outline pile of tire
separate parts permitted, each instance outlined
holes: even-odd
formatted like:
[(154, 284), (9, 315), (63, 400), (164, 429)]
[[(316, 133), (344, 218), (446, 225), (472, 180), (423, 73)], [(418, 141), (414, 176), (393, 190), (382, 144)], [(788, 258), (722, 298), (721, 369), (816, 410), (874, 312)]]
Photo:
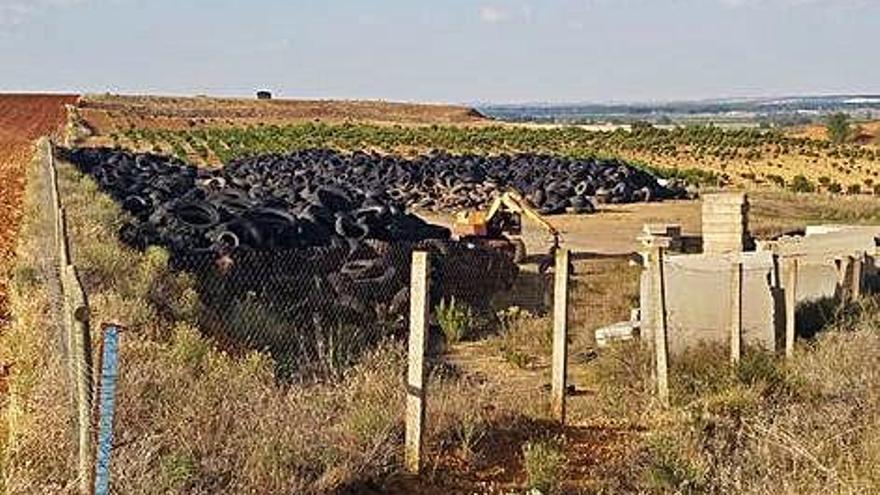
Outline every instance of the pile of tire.
[[(170, 249), (172, 267), (194, 274), (202, 303), (211, 310), (208, 325), (218, 340), (271, 351), (280, 355), (327, 328), (352, 327), (365, 328), (392, 321), (405, 325), (409, 293), (410, 255), (415, 248), (433, 253), (432, 292), (433, 301), (454, 297), (480, 311), (494, 294), (511, 286), (519, 270), (506, 254), (466, 243), (451, 241), (448, 229), (428, 223), (405, 211), (404, 203), (372, 180), (358, 181), (352, 172), (345, 172), (344, 156), (331, 152), (308, 152), (301, 155), (301, 168), (281, 165), (272, 173), (272, 164), (285, 163), (290, 157), (266, 157), (233, 164), (222, 170), (199, 169), (173, 158), (106, 148), (59, 149), (59, 156), (90, 176), (131, 215), (120, 231), (121, 240), (138, 249), (157, 244)], [(254, 322), (260, 322), (260, 333), (254, 333)], [(303, 338), (291, 340), (293, 334)]]
[[(239, 250), (230, 254), (228, 267), (216, 269), (216, 261), (205, 252), (173, 258), (175, 268), (198, 274), (199, 292), (203, 303), (216, 310), (221, 322), (216, 333), (228, 332), (224, 340), (239, 341), (255, 338), (249, 326), (238, 332), (234, 321), (267, 321), (265, 315), (272, 314), (271, 323), (264, 323), (262, 331), (267, 337), (256, 347), (292, 345), (288, 339), (277, 338), (272, 334), (289, 335), (291, 329), (353, 325), (363, 326), (378, 322), (404, 329), (409, 309), (411, 255), (414, 250), (431, 252), (431, 296), (433, 304), (452, 298), (480, 312), (488, 311), (492, 295), (511, 287), (519, 270), (503, 253), (473, 247), (463, 243), (434, 240), (411, 243), (391, 243), (369, 240), (357, 252), (351, 253), (344, 247), (327, 247), (280, 251)], [(272, 333), (272, 327), (281, 327), (282, 331)]]
[(524, 193), (542, 214), (593, 212), (596, 203), (624, 203), (686, 197), (687, 191), (679, 184), (661, 184), (653, 175), (618, 160), (579, 159), (535, 154), (484, 156), (434, 152), (411, 159), (365, 152), (344, 153), (325, 149), (300, 150), (286, 155), (265, 155), (233, 161), (221, 169), (196, 168), (173, 158), (106, 148), (62, 149), (62, 156), (96, 178), (102, 188), (115, 198), (136, 220), (123, 227), (122, 238), (133, 246), (164, 245), (175, 251), (234, 249), (243, 246), (254, 249), (288, 249), (356, 243), (366, 239), (415, 242), (426, 239), (449, 238), (449, 232), (406, 212), (406, 208), (446, 211), (486, 207), (502, 190), (511, 188)]
[(354, 250), (364, 240), (371, 239), (393, 242), (415, 242), (427, 239), (449, 239), (449, 229), (430, 224), (405, 211), (405, 205), (380, 189), (366, 190), (327, 176), (280, 169), (274, 174), (245, 173), (246, 169), (240, 166), (225, 170), (199, 169), (175, 159), (151, 154), (136, 154), (117, 149), (101, 148), (78, 148), (60, 151), (61, 157), (95, 178), (103, 190), (113, 197), (134, 219), (123, 226), (120, 235), (126, 243), (141, 248), (151, 245), (167, 246), (173, 253), (207, 251), (231, 251), (240, 247), (261, 250), (273, 250), (345, 245)]
[(525, 194), (543, 214), (556, 214), (565, 212), (586, 213), (594, 211), (596, 203), (624, 203), (683, 198), (688, 194), (684, 185), (674, 182), (662, 184), (650, 173), (617, 160), (581, 159), (548, 155), (528, 154), (486, 156), (480, 155), (453, 155), (443, 152), (434, 152), (409, 159), (398, 156), (364, 152), (344, 153), (323, 149), (297, 151), (287, 155), (266, 155), (233, 161), (223, 171), (230, 180), (243, 184), (262, 184), (255, 194), (274, 197), (280, 194), (287, 198), (309, 192), (310, 187), (344, 184), (368, 194), (386, 194), (392, 199), (412, 208), (438, 211), (483, 208), (505, 189), (514, 189)]

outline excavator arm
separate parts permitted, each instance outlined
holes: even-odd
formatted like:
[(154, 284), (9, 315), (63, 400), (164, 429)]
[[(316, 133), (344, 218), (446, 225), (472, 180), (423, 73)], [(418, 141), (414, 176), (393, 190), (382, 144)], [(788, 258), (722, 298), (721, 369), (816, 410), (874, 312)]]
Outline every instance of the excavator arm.
[(509, 191), (504, 193), (493, 201), (484, 219), (488, 224), (492, 219), (503, 207), (510, 211), (527, 217), (539, 225), (546, 230), (558, 241), (561, 234), (555, 227), (546, 220), (536, 211), (528, 203), (520, 194), (514, 191)]
[(518, 233), (522, 217), (526, 217), (544, 229), (552, 236), (553, 244), (549, 252), (550, 256), (540, 264), (539, 269), (543, 274), (553, 262), (553, 255), (560, 246), (561, 242), (561, 232), (537, 212), (518, 192), (512, 190), (504, 193), (493, 201), (487, 211), (462, 211), (457, 214), (454, 228), (460, 238), (470, 238), (481, 242), (490, 243), (504, 240), (505, 248), (513, 247), (512, 252), (514, 263), (521, 263), (526, 257), (526, 248), (523, 239), (519, 238), (510, 239), (503, 234)]

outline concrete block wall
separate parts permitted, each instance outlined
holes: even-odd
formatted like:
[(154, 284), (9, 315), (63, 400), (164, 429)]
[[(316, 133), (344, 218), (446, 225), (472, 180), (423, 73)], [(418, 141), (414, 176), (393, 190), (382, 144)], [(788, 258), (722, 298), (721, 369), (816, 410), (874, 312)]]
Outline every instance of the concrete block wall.
[(735, 252), (742, 252), (750, 242), (748, 227), (748, 218), (749, 204), (745, 193), (716, 193), (703, 195), (702, 214), (702, 224), (703, 252), (710, 254), (721, 254)]
[[(669, 352), (673, 355), (685, 352), (687, 348), (698, 345), (702, 342), (726, 345), (729, 341), (733, 296), (730, 289), (732, 280), (734, 263), (743, 262), (742, 306), (743, 341), (749, 345), (760, 346), (769, 350), (775, 349), (778, 329), (776, 302), (773, 285), (774, 278), (774, 262), (772, 253), (744, 253), (681, 255), (668, 255), (664, 264), (668, 343)], [(644, 342), (653, 342), (653, 323), (651, 316), (654, 312), (649, 271), (644, 270), (641, 279), (641, 337)]]
[[(837, 296), (851, 289), (852, 280), (841, 279), (840, 261), (853, 256), (864, 260), (862, 273), (867, 278), (880, 276), (875, 261), (880, 240), (880, 227), (823, 226), (808, 228), (806, 236), (788, 237), (760, 243), (757, 251), (745, 252), (707, 253), (692, 255), (666, 254), (664, 266), (668, 345), (669, 353), (676, 355), (701, 342), (725, 345), (729, 342), (732, 300), (731, 286), (734, 262), (743, 263), (742, 298), (743, 341), (748, 345), (758, 345), (770, 350), (778, 349), (785, 327), (785, 284), (782, 263), (785, 258), (796, 257), (798, 262), (796, 301), (799, 305)], [(644, 270), (641, 279), (641, 336), (644, 342), (653, 342), (653, 303), (650, 272)]]
[(762, 243), (759, 247), (760, 251), (770, 252), (780, 257), (797, 257), (798, 261), (797, 288), (796, 299), (798, 303), (807, 303), (836, 296), (840, 282), (837, 261), (853, 255), (866, 254), (863, 272), (865, 277), (876, 277), (878, 268), (874, 262), (877, 250), (877, 240), (880, 235), (880, 226), (821, 225), (807, 227), (805, 236), (786, 236), (774, 241)]

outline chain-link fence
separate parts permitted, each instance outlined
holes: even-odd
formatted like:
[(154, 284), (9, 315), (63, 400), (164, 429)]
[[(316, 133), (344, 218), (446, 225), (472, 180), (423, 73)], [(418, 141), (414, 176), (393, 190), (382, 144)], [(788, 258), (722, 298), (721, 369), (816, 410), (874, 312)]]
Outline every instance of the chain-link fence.
[(44, 140), (39, 143), (38, 157), (40, 161), (35, 185), (31, 189), (39, 196), (30, 200), (42, 205), (36, 210), (37, 216), (34, 227), (39, 231), (31, 234), (39, 252), (35, 258), (40, 262), (38, 268), (49, 305), (45, 328), (51, 339), (49, 366), (62, 366), (64, 371), (45, 370), (49, 374), (64, 377), (62, 387), (70, 393), (65, 415), (69, 441), (63, 442), (53, 454), (65, 460), (64, 465), (70, 467), (69, 479), (78, 481), (79, 490), (84, 492), (90, 489), (91, 441), (91, 398), (92, 390), (91, 357), (87, 311), (83, 293), (74, 268), (70, 263), (65, 215), (61, 203), (56, 166), (51, 141)]
[[(449, 446), (464, 450), (481, 436), (495, 434), (502, 414), (547, 418), (553, 379), (554, 330), (557, 276), (552, 257), (542, 245), (519, 266), (513, 263), (513, 245), (501, 240), (395, 242), (349, 238), (321, 247), (273, 249), (252, 248), (168, 249), (125, 245), (125, 211), (87, 176), (68, 164), (61, 164), (62, 202), (70, 216), (69, 252), (87, 296), (93, 321), (118, 323), (127, 330), (119, 336), (118, 417), (108, 423), (90, 415), (89, 439), (99, 423), (115, 428), (112, 449), (100, 451), (116, 458), (109, 470), (120, 494), (149, 486), (171, 492), (192, 489), (280, 493), (321, 491), (323, 470), (338, 469), (379, 473), (388, 471), (388, 460), (376, 461), (376, 451), (401, 452), (402, 400), (407, 390), (397, 360), (377, 369), (363, 369), (389, 341), (398, 347), (410, 337), (413, 308), (412, 253), (422, 251), (429, 253), (427, 346), (428, 402), (426, 437), (434, 457), (426, 461), (432, 469), (445, 469)], [(570, 363), (590, 360), (595, 327), (627, 318), (635, 287), (628, 258), (584, 259), (572, 256), (568, 285), (567, 325)], [(90, 358), (81, 357), (82, 366), (93, 360), (88, 346), (81, 346)], [(91, 408), (91, 382), (87, 382), (88, 404)], [(578, 385), (571, 379), (565, 393)]]
[(210, 252), (173, 255), (170, 262), (173, 269), (192, 275), (201, 305), (198, 318), (199, 327), (221, 346), (233, 351), (252, 350), (268, 352), (276, 362), (279, 376), (334, 374), (351, 364), (361, 352), (390, 337), (405, 338), (408, 328), (410, 292), (410, 265), (413, 250), (426, 250), (435, 257), (432, 274), (432, 304), (455, 300), (484, 313), (490, 310), (486, 296), (508, 288), (515, 278), (515, 266), (501, 254), (474, 246), (446, 241), (429, 241), (421, 243), (394, 243), (367, 240), (344, 245), (290, 250), (266, 251), (240, 249), (221, 254)]

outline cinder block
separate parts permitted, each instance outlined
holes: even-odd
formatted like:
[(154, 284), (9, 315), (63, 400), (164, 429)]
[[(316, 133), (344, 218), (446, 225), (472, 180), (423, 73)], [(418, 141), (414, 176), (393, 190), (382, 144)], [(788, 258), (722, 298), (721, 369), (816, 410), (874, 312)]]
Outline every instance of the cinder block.
[(749, 242), (748, 227), (748, 213), (749, 207), (746, 193), (718, 193), (704, 195), (702, 207), (702, 223), (703, 249), (706, 254), (721, 254), (729, 252), (742, 252)]

